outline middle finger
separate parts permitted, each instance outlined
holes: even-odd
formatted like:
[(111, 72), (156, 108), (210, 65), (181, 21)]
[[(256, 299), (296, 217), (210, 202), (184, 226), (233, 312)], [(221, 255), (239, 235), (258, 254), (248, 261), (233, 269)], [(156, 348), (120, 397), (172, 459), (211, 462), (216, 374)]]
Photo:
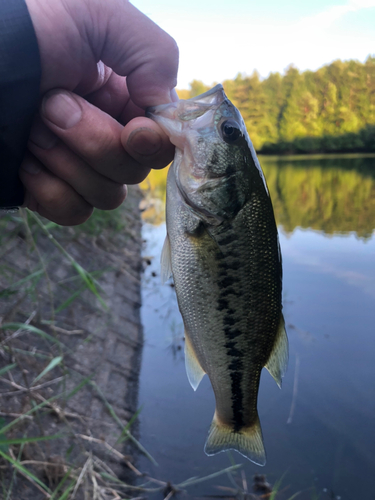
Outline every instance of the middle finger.
[[(168, 138), (156, 123), (146, 118), (142, 117), (130, 121), (125, 128), (113, 118), (74, 93), (63, 90), (56, 90), (48, 93), (43, 100), (41, 111), (42, 118), (46, 124), (64, 143), (97, 172), (120, 184), (126, 183), (130, 184), (139, 182), (144, 179), (151, 167), (160, 168), (168, 164), (173, 154), (173, 149)], [(138, 149), (133, 150), (132, 145), (135, 138), (137, 129), (141, 129), (143, 135), (141, 143), (134, 141)]]

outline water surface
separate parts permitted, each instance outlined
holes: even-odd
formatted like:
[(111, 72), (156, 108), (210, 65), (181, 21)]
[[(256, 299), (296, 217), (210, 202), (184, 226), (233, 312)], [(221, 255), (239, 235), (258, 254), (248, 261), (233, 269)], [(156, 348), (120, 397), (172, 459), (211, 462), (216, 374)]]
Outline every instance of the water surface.
[[(284, 312), (290, 345), (289, 368), (280, 391), (267, 371), (263, 370), (259, 395), (259, 411), (267, 454), (267, 465), (261, 469), (235, 452), (230, 453), (233, 459), (242, 464), (249, 482), (254, 473), (264, 473), (272, 484), (285, 473), (282, 485), (288, 488), (278, 498), (288, 498), (297, 491), (303, 491), (298, 498), (339, 498), (344, 499), (375, 498), (375, 330), (375, 158), (333, 158), (298, 160), (263, 160), (262, 164), (274, 204), (279, 228), (284, 270)], [(158, 462), (158, 468), (143, 457), (139, 466), (155, 477), (177, 483), (190, 477), (210, 474), (232, 464), (227, 452), (209, 458), (202, 451), (214, 410), (214, 398), (208, 377), (204, 377), (196, 393), (190, 388), (185, 372), (183, 350), (183, 327), (173, 287), (160, 284), (159, 258), (165, 234), (165, 227), (158, 213), (157, 225), (144, 223), (145, 253), (152, 260), (144, 275), (142, 316), (145, 336), (139, 399), (142, 410), (140, 417), (141, 441)], [(231, 486), (228, 477), (224, 476), (187, 490), (191, 496), (224, 494), (214, 486)], [(158, 197), (163, 199), (163, 191), (159, 190)]]

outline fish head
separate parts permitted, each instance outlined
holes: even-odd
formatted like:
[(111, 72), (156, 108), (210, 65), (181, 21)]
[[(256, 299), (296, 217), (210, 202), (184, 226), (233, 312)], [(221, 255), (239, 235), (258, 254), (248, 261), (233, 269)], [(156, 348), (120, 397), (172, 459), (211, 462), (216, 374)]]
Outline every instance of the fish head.
[(227, 219), (233, 218), (246, 202), (250, 195), (254, 179), (262, 178), (265, 189), (267, 189), (263, 175), (240, 112), (228, 99), (221, 84), (203, 94), (190, 99), (157, 106), (148, 109), (147, 115), (159, 124), (176, 147), (176, 153), (173, 165), (177, 185), (185, 202), (194, 213), (209, 223), (217, 225)]

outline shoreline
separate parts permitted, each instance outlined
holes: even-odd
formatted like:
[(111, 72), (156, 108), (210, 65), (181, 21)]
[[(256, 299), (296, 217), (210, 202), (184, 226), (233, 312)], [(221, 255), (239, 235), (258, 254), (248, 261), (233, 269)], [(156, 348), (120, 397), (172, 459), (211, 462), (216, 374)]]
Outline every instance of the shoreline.
[(258, 157), (263, 159), (278, 160), (305, 160), (303, 159), (312, 160), (328, 159), (337, 158), (354, 158), (375, 158), (375, 153), (321, 153), (287, 154), (271, 154), (259, 153), (257, 152)]

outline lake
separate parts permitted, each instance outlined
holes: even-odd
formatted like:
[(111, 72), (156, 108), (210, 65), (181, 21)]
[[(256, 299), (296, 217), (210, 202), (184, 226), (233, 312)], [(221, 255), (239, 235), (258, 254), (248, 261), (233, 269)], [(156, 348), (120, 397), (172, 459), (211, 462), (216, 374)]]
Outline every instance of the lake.
[(375, 499), (375, 182), (375, 157), (348, 157), (260, 158), (271, 194), (278, 223), (284, 270), (283, 291), (284, 313), (290, 345), (289, 367), (281, 391), (265, 369), (262, 373), (258, 406), (267, 455), (266, 467), (256, 466), (234, 451), (209, 457), (204, 454), (203, 448), (214, 411), (214, 397), (208, 377), (204, 377), (197, 391), (192, 391), (185, 372), (183, 348), (183, 326), (172, 284), (161, 285), (159, 261), (165, 234), (163, 215), (165, 172), (157, 172), (149, 181), (148, 199), (150, 203), (145, 215), (143, 234), (145, 241), (144, 256), (150, 262), (144, 274), (142, 316), (145, 340), (140, 380), (139, 404), (142, 408), (139, 419), (140, 440), (159, 464), (154, 466), (145, 456), (140, 458), (139, 468), (154, 477), (177, 484), (193, 476), (207, 476), (237, 463), (243, 465), (244, 477), (240, 472), (225, 474), (187, 489), (188, 496), (234, 495), (230, 489), (243, 483), (246, 476), (250, 492), (253, 474), (267, 474), (267, 480), (273, 484), (281, 479), (279, 499), (288, 499), (298, 491), (300, 499)]

